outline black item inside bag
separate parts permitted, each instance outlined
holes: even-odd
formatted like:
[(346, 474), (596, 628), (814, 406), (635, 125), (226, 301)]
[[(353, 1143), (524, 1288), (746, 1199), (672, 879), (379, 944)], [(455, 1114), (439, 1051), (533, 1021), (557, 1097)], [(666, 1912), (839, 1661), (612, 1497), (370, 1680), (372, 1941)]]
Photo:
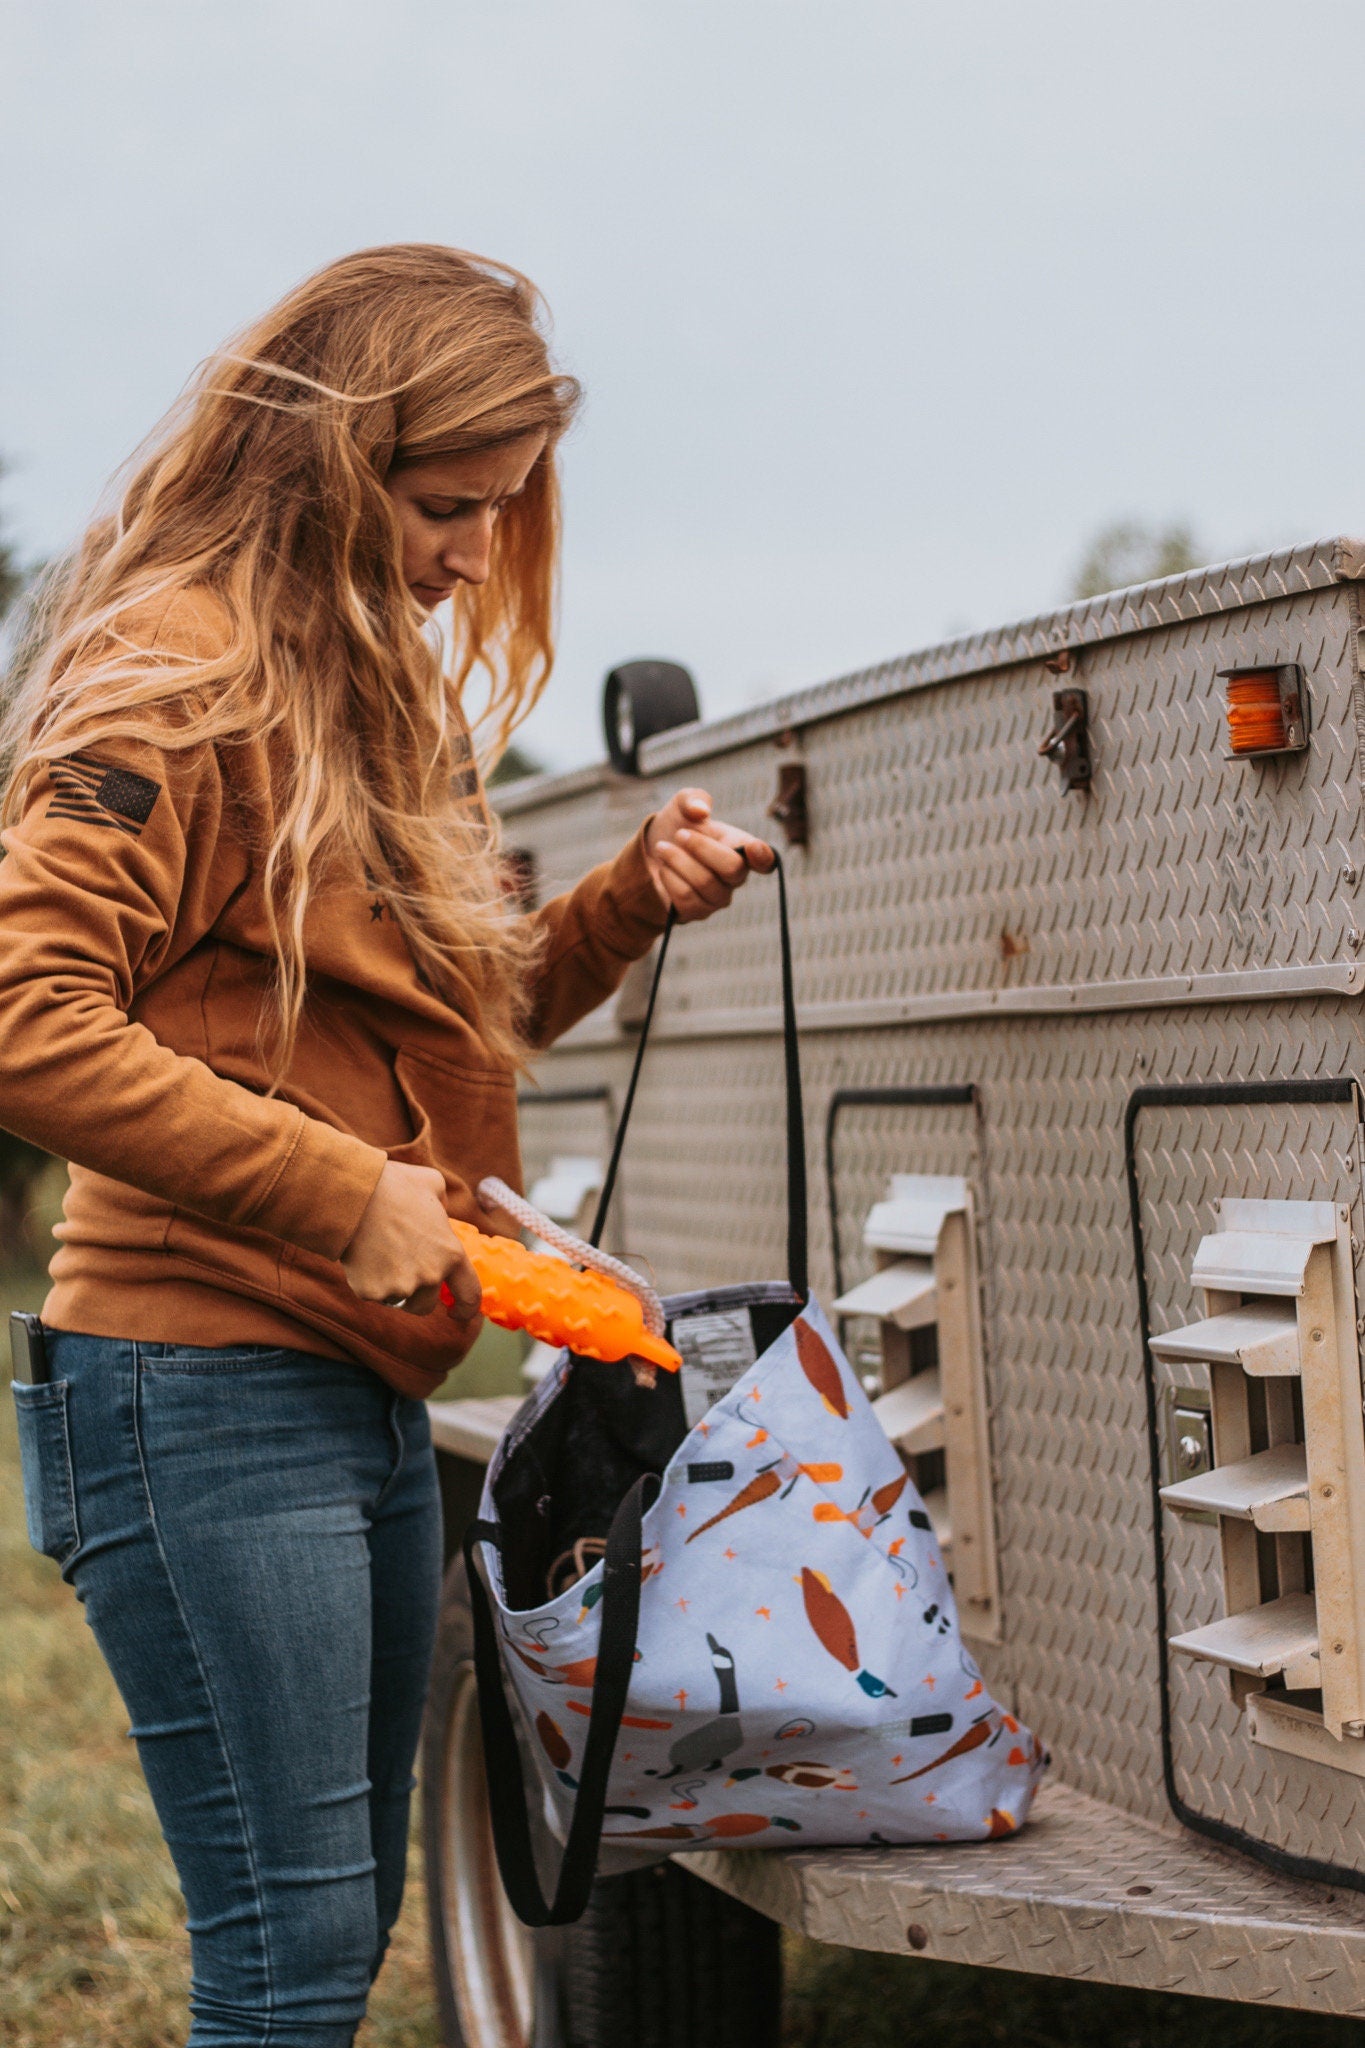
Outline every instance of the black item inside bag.
[[(641, 1524), (665, 1468), (689, 1431), (680, 1373), (659, 1372), (654, 1387), (638, 1386), (626, 1364), (575, 1357), (563, 1386), (507, 1457), (492, 1486), (499, 1522), (475, 1521), (464, 1544), (475, 1630), (475, 1655), (493, 1831), (503, 1885), (518, 1916), (530, 1926), (561, 1925), (581, 1917), (594, 1879), (610, 1765), (634, 1661), (641, 1571)], [(498, 1634), (477, 1554), (480, 1543), (493, 1543), (499, 1552), (505, 1602), (512, 1610), (537, 1608), (603, 1559), (602, 1624), (590, 1720), (573, 1816), (552, 1900), (543, 1894), (531, 1845), (520, 1748), (501, 1676)], [(786, 1092), (789, 1283), (726, 1287), (673, 1300), (669, 1334), (689, 1316), (747, 1310), (755, 1357), (761, 1355), (795, 1319), (808, 1297), (807, 1212), (803, 1114), (785, 878), (779, 858), (776, 869), (779, 901)], [(641, 1034), (590, 1241), (599, 1244), (613, 1193), (675, 917), (669, 913)]]

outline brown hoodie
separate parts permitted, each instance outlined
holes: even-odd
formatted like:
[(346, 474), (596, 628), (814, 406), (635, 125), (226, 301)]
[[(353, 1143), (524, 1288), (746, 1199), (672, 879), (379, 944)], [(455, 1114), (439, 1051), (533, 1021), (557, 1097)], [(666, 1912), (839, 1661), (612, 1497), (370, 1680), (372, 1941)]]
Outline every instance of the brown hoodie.
[[(471, 1190), (489, 1172), (520, 1186), (515, 1075), (493, 1059), (470, 1025), (420, 981), (404, 938), (363, 876), (315, 892), (304, 929), (310, 992), (298, 1048), (276, 1097), (256, 1040), (273, 958), (261, 885), (259, 848), (269, 840), (270, 787), (264, 747), (248, 745), (162, 749), (120, 740), (55, 763), (34, 781), (22, 821), (5, 835), (0, 883), (0, 1124), (73, 1163), (44, 1319), (60, 1330), (199, 1346), (266, 1343), (360, 1361), (411, 1395), (428, 1394), (461, 1355), (444, 1312), (421, 1317), (358, 1300), (339, 1266), (387, 1158), (441, 1169), (451, 1215), (486, 1223)], [(640, 833), (618, 857), (533, 915), (546, 935), (533, 997), (537, 1042), (547, 1044), (608, 996), (661, 930), (665, 913), (649, 877)], [(162, 617), (155, 645), (204, 655), (217, 637), (212, 612), (182, 597)]]

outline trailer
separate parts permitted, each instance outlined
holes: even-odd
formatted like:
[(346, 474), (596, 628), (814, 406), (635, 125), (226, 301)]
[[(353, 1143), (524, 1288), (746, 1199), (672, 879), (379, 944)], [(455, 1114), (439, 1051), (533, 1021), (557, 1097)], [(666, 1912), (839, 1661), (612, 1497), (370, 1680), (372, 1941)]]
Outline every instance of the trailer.
[[(452, 1565), (426, 1741), (426, 1824), (437, 1968), (448, 2040), (473, 2048), (757, 2045), (775, 2039), (778, 1926), (854, 1947), (1340, 2014), (1365, 2015), (1365, 1456), (1360, 1349), (1364, 1300), (1365, 543), (1337, 538), (1130, 589), (856, 673), (722, 720), (668, 725), (644, 678), (616, 672), (610, 763), (496, 793), (516, 872), (544, 900), (614, 851), (671, 788), (704, 784), (722, 816), (779, 837), (789, 874), (809, 1144), (813, 1278), (928, 1505), (951, 1564), (964, 1633), (993, 1693), (1042, 1735), (1054, 1762), (1027, 1829), (1003, 1845), (752, 1853), (699, 1846), (655, 1872), (605, 1880), (582, 1928), (531, 1940), (502, 1901), (489, 1842), (460, 1566)], [(769, 893), (753, 880), (724, 917), (676, 932), (635, 1110), (611, 1248), (643, 1261), (665, 1294), (783, 1271), (783, 1115), (776, 925)], [(639, 1030), (648, 964), (543, 1059), (521, 1107), (526, 1178), (554, 1214), (582, 1216), (598, 1186)], [(452, 1553), (516, 1397), (433, 1404)]]

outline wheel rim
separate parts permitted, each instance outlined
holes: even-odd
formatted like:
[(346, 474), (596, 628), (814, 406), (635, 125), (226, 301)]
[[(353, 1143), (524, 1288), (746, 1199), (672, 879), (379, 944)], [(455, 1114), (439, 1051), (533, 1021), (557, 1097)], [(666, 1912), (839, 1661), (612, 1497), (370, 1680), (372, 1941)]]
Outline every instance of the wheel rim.
[(534, 2024), (534, 1959), (530, 1935), (513, 1914), (499, 1879), (491, 1831), (473, 1665), (461, 1666), (452, 1693), (442, 1753), (440, 1816), (441, 1912), (446, 1949), (466, 2048), (529, 2048)]

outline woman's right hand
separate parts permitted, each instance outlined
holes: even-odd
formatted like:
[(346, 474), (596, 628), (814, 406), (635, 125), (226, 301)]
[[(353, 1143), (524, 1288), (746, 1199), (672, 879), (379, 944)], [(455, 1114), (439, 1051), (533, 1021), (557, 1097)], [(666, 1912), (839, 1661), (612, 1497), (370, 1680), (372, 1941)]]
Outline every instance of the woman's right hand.
[(449, 1312), (460, 1338), (471, 1341), (480, 1321), (481, 1282), (451, 1229), (444, 1201), (445, 1183), (442, 1174), (433, 1168), (389, 1161), (385, 1166), (341, 1264), (351, 1288), (362, 1299), (402, 1307), (407, 1313), (425, 1315), (436, 1307), (442, 1282), (448, 1286), (456, 1304)]

